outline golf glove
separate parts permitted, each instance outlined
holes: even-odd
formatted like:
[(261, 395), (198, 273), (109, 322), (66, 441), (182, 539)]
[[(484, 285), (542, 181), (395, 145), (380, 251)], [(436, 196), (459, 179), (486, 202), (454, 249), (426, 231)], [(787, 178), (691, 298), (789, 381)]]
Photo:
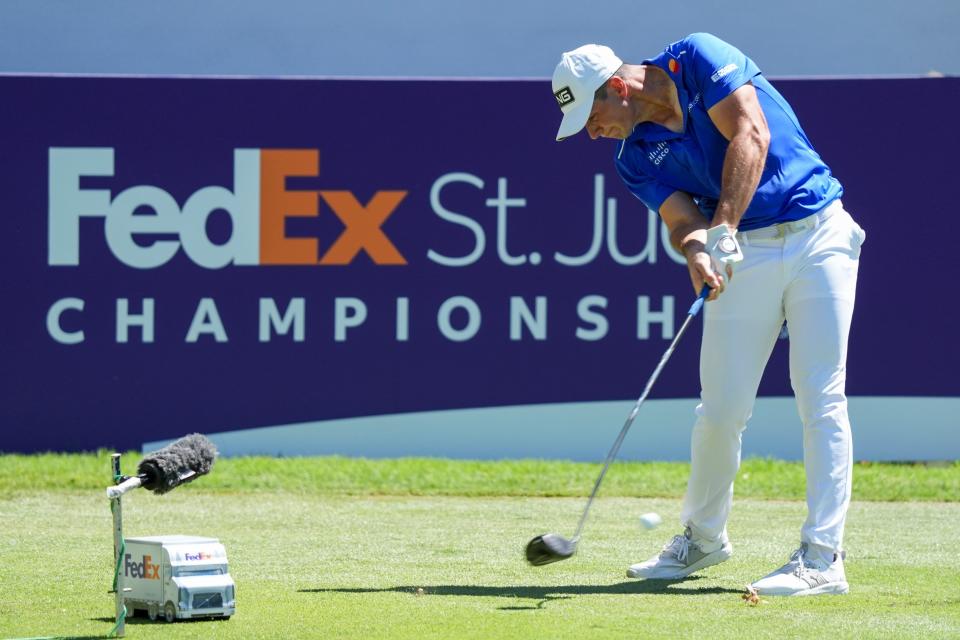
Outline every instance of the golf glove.
[(714, 271), (727, 277), (732, 278), (733, 267), (734, 263), (739, 262), (744, 258), (735, 236), (736, 232), (731, 232), (726, 224), (721, 224), (707, 230), (707, 238), (706, 247), (711, 259), (711, 265)]

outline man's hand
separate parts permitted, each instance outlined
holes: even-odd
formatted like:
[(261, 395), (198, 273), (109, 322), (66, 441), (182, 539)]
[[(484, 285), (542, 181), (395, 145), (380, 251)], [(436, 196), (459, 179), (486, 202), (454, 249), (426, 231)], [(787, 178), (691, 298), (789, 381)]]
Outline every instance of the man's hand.
[(686, 252), (688, 268), (693, 286), (699, 296), (703, 286), (709, 286), (711, 290), (706, 300), (711, 301), (716, 300), (725, 289), (726, 281), (719, 271), (715, 271), (711, 266), (712, 259), (701, 243), (698, 248), (690, 247)]
[[(670, 231), (671, 245), (686, 258), (690, 276), (695, 291), (699, 294), (705, 284), (711, 288), (708, 301), (715, 300), (723, 292), (728, 279), (723, 268), (714, 268), (710, 250), (710, 238), (705, 219), (690, 195), (677, 190), (662, 203), (659, 214)], [(727, 235), (732, 235), (726, 225)]]
[(725, 274), (727, 281), (731, 281), (733, 277), (734, 264), (741, 261), (743, 257), (740, 247), (735, 237), (736, 231), (731, 229), (725, 224), (720, 224), (707, 230), (706, 250), (710, 258), (712, 271)]

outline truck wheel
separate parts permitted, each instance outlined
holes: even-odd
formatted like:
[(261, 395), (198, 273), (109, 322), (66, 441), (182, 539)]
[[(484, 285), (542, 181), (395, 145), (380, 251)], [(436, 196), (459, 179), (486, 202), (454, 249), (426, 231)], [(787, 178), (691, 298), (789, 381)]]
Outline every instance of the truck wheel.
[(164, 608), (164, 617), (167, 623), (173, 622), (176, 618), (176, 608), (172, 602), (167, 602)]
[(159, 613), (159, 608), (156, 603), (152, 603), (148, 605), (147, 612), (148, 616), (151, 621), (156, 621), (158, 617)]

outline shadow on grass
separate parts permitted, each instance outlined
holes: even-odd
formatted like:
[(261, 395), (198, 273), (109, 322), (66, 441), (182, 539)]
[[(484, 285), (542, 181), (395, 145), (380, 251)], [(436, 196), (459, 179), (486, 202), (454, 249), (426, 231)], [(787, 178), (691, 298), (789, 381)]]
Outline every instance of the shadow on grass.
[[(212, 617), (190, 618), (179, 619), (174, 623), (167, 623), (162, 616), (155, 621), (151, 621), (147, 616), (128, 617), (125, 620), (125, 626), (138, 625), (160, 625), (174, 624), (179, 625), (222, 620), (219, 618)], [(98, 617), (89, 619), (92, 621), (104, 622), (115, 625), (116, 619), (112, 617)], [(102, 636), (105, 638), (109, 636)]]
[(95, 636), (33, 636), (23, 640), (108, 640), (114, 636), (106, 635), (97, 635)]
[(385, 588), (334, 588), (300, 589), (301, 593), (386, 593), (393, 592), (410, 594), (416, 596), (467, 596), (520, 598), (536, 601), (536, 605), (499, 607), (502, 610), (532, 610), (541, 609), (548, 601), (568, 599), (574, 596), (589, 595), (632, 595), (636, 594), (693, 595), (732, 593), (742, 593), (738, 590), (714, 586), (692, 587), (686, 588), (675, 585), (688, 585), (700, 579), (698, 576), (681, 580), (639, 580), (606, 585), (521, 586), (474, 586), (466, 585), (400, 586)]

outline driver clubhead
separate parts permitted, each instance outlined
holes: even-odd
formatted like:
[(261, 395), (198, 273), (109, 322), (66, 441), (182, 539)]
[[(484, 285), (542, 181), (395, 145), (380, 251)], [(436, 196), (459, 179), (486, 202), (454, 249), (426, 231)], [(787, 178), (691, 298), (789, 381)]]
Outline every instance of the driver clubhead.
[(534, 538), (529, 542), (526, 548), (526, 559), (532, 566), (540, 566), (567, 559), (574, 555), (577, 544), (557, 534), (548, 533)]

